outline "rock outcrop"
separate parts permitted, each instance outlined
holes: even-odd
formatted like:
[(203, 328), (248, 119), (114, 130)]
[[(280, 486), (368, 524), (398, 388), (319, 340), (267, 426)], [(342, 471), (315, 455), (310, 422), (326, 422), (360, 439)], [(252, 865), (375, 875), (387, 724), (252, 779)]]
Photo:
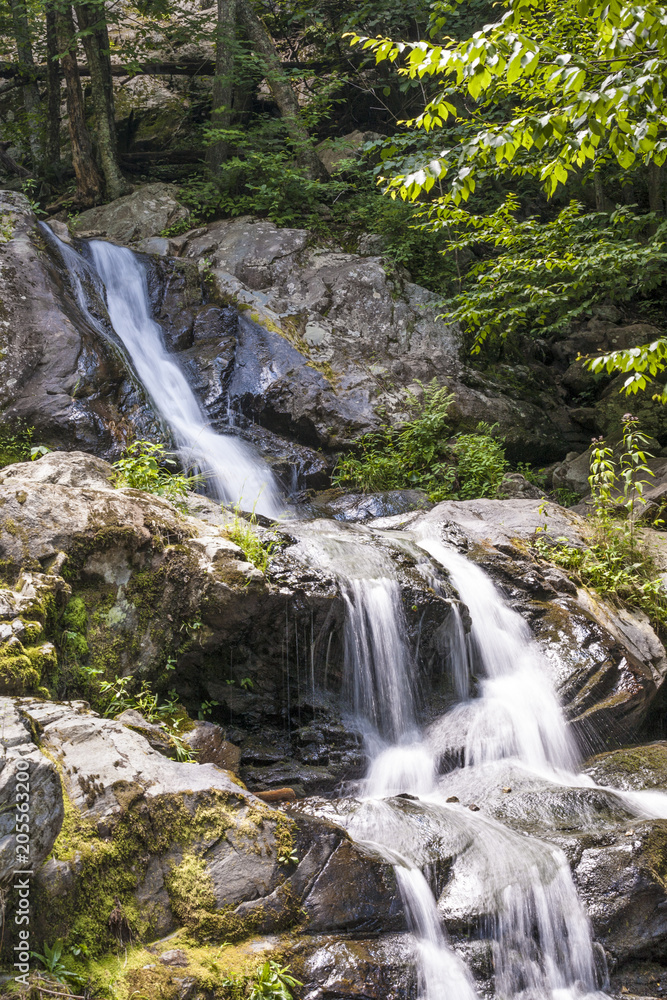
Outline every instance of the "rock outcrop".
[[(34, 933), (44, 938), (76, 939), (93, 957), (121, 942), (148, 942), (184, 926), (194, 936), (232, 940), (256, 930), (267, 933), (298, 924), (321, 933), (403, 928), (403, 914), (392, 868), (371, 852), (354, 845), (341, 829), (319, 820), (293, 819), (255, 799), (232, 774), (213, 764), (179, 763), (166, 759), (123, 722), (100, 718), (81, 705), (3, 698), (1, 706), (10, 741), (2, 772), (2, 813), (12, 801), (12, 762), (19, 752), (31, 775), (35, 882), (40, 901)], [(7, 882), (18, 868), (15, 836), (8, 831), (0, 842), (3, 881)]]

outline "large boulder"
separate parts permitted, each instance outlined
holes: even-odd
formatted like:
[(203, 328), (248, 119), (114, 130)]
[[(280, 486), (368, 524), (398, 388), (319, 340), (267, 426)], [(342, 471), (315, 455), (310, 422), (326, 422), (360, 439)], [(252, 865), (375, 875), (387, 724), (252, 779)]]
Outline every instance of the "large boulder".
[(162, 231), (187, 219), (190, 213), (177, 199), (178, 189), (171, 185), (158, 182), (141, 186), (135, 191), (108, 204), (93, 208), (79, 214), (72, 223), (73, 232), (82, 237), (101, 237), (124, 245), (160, 235)]
[[(81, 705), (20, 699), (14, 705), (5, 698), (1, 708), (9, 722), (10, 755), (21, 753), (31, 770), (34, 802), (31, 814), (35, 890), (40, 903), (33, 931), (37, 942), (57, 936), (77, 942), (93, 957), (119, 943), (149, 941), (184, 926), (193, 937), (222, 941), (242, 938), (256, 930), (267, 933), (300, 923), (320, 932), (382, 927), (403, 929), (402, 909), (392, 867), (367, 850), (361, 850), (334, 824), (299, 816), (293, 819), (255, 799), (233, 775), (213, 764), (176, 763), (153, 750), (145, 738), (119, 721), (101, 718)], [(14, 835), (10, 829), (1, 842), (5, 877), (17, 868)], [(3, 780), (1, 806), (4, 815), (13, 795), (10, 783)], [(64, 800), (68, 818), (61, 831)], [(48, 851), (53, 850), (48, 861), (39, 867)], [(8, 901), (12, 913), (16, 900)]]
[[(404, 388), (435, 379), (448, 382), (456, 396), (456, 417), (461, 427), (475, 428), (480, 421), (499, 424), (511, 452), (539, 462), (563, 456), (569, 444), (583, 443), (580, 430), (569, 419), (559, 400), (547, 392), (511, 392), (500, 382), (464, 367), (459, 360), (459, 332), (439, 319), (437, 296), (412, 283), (406, 273), (377, 256), (363, 256), (316, 246), (307, 230), (279, 229), (270, 222), (245, 217), (211, 224), (171, 241), (184, 257), (200, 262), (221, 301), (235, 303), (268, 332), (261, 337), (253, 333), (247, 346), (258, 344), (259, 358), (249, 355), (241, 336), (241, 349), (248, 371), (241, 371), (241, 384), (236, 388), (233, 377), (231, 395), (241, 412), (271, 429), (287, 424), (302, 443), (316, 443), (326, 448), (347, 445), (360, 435), (378, 427), (380, 410), (396, 421), (405, 415)], [(301, 410), (302, 396), (307, 400), (307, 410)]]

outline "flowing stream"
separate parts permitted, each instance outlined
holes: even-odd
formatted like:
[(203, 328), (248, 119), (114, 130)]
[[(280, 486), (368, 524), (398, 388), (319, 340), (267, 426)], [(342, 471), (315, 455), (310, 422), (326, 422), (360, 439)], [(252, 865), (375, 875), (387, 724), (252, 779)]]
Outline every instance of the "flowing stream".
[[(146, 272), (139, 258), (130, 249), (99, 240), (91, 240), (87, 245), (94, 270), (93, 279), (97, 291), (105, 294), (109, 318), (114, 330), (126, 349), (137, 376), (159, 414), (171, 431), (184, 467), (197, 469), (202, 472), (217, 498), (271, 517), (277, 517), (283, 509), (275, 480), (268, 466), (252, 448), (235, 435), (216, 433), (210, 426), (196, 397), (175, 357), (167, 352), (161, 327), (152, 317)], [(83, 256), (59, 240), (48, 227), (42, 226), (49, 240), (56, 244), (67, 269), (74, 295), (81, 310), (92, 325), (99, 329), (100, 323), (90, 296), (86, 294), (86, 280), (90, 281), (92, 269)]]
[[(473, 977), (448, 941), (444, 926), (447, 916), (480, 912), (480, 927), (491, 942), (497, 996), (564, 1000), (599, 995), (607, 979), (603, 951), (594, 945), (590, 922), (578, 897), (566, 856), (552, 844), (513, 830), (480, 811), (471, 811), (450, 794), (452, 787), (473, 788), (485, 781), (498, 785), (504, 765), (556, 786), (596, 788), (591, 778), (577, 773), (578, 753), (550, 681), (548, 666), (522, 618), (507, 607), (485, 572), (423, 529), (412, 534), (317, 522), (307, 527), (301, 537), (309, 559), (337, 575), (348, 607), (345, 642), (349, 700), (357, 729), (364, 735), (370, 761), (366, 777), (358, 783), (353, 798), (315, 809), (346, 827), (355, 840), (371, 847), (394, 865), (409, 926), (416, 940), (421, 1000), (469, 1000), (476, 995)], [(434, 564), (445, 570), (472, 616), (472, 631), (464, 638), (460, 618), (453, 616), (450, 670), (460, 701), (421, 735), (416, 722), (415, 676), (394, 564), (386, 551), (392, 548), (422, 555), (418, 567), (436, 588)], [(655, 792), (626, 793), (607, 788), (628, 810), (639, 816), (667, 816), (667, 795)], [(438, 776), (438, 757), (464, 733), (463, 765), (452, 775)], [(444, 892), (438, 894), (434, 873), (443, 857), (454, 859)], [(468, 696), (472, 668), (478, 675), (477, 694)]]
[[(346, 695), (354, 727), (363, 734), (370, 762), (367, 774), (346, 798), (311, 806), (347, 828), (354, 839), (372, 848), (393, 865), (416, 950), (421, 1000), (474, 1000), (477, 991), (470, 969), (448, 940), (445, 924), (448, 917), (477, 912), (481, 936), (491, 941), (497, 996), (527, 1000), (572, 1000), (596, 994), (605, 984), (604, 962), (597, 960), (590, 922), (578, 897), (565, 854), (546, 841), (520, 833), (462, 802), (451, 790), (497, 787), (506, 769), (554, 787), (577, 789), (596, 788), (591, 778), (578, 773), (578, 749), (567, 727), (542, 654), (522, 619), (507, 606), (486, 574), (437, 537), (425, 522), (411, 533), (318, 521), (298, 524), (298, 543), (306, 560), (337, 577), (346, 605), (345, 649)], [(205, 470), (219, 496), (275, 517), (280, 509), (279, 495), (269, 468), (239, 437), (214, 433), (175, 358), (166, 351), (160, 326), (152, 319), (145, 270), (131, 250), (95, 240), (88, 244), (91, 263), (48, 231), (48, 238), (59, 246), (78, 305), (96, 329), (103, 323), (87, 285), (106, 301), (109, 317), (156, 409), (170, 427), (184, 464)], [(451, 616), (448, 666), (458, 703), (422, 733), (418, 727), (416, 674), (394, 559), (406, 553), (437, 592), (440, 571), (445, 571), (472, 616), (472, 630), (467, 636), (456, 606)], [(603, 788), (636, 816), (667, 818), (667, 795), (660, 792), (626, 792)], [(460, 767), (439, 776), (439, 761), (453, 746), (461, 756)], [(449, 866), (444, 881), (438, 874), (444, 861)]]

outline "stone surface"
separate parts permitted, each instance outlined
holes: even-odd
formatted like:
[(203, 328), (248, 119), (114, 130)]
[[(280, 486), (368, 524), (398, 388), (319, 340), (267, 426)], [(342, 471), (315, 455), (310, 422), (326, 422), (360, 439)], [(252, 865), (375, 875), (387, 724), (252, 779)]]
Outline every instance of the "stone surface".
[[(465, 368), (459, 360), (460, 343), (457, 331), (439, 321), (435, 296), (409, 281), (399, 269), (386, 269), (380, 258), (314, 247), (307, 231), (276, 228), (271, 222), (241, 218), (212, 224), (184, 239), (181, 254), (193, 260), (209, 259), (220, 299), (236, 303), (268, 332), (259, 333), (243, 323), (239, 342), (257, 343), (259, 358), (253, 362), (254, 377), (242, 370), (240, 383), (233, 392), (241, 411), (272, 431), (287, 424), (302, 445), (315, 442), (326, 448), (347, 445), (360, 434), (377, 428), (379, 406), (395, 421), (405, 415), (405, 388), (434, 378), (447, 381), (456, 395), (456, 418), (460, 426), (474, 428), (479, 421), (497, 422), (510, 448), (537, 462), (563, 456), (568, 440), (584, 443), (580, 431), (548, 393), (508, 393), (500, 383)], [(286, 375), (300, 383), (298, 393), (285, 392)], [(301, 395), (308, 399), (308, 408), (301, 412)], [(254, 387), (262, 387), (260, 400)]]
[[(303, 816), (292, 819), (254, 798), (226, 772), (213, 764), (177, 763), (154, 751), (144, 737), (116, 720), (101, 718), (81, 705), (21, 698), (16, 704), (4, 698), (4, 762), (0, 775), (3, 807), (10, 803), (17, 754), (30, 763), (33, 800), (31, 819), (35, 870), (50, 850), (54, 852), (47, 866), (34, 876), (41, 904), (34, 930), (37, 941), (44, 935), (65, 937), (96, 914), (98, 941), (106, 941), (105, 935), (131, 934), (134, 941), (149, 941), (184, 925), (197, 934), (206, 925), (222, 937), (244, 936), (254, 926), (266, 932), (307, 919), (314, 930), (331, 932), (344, 927), (378, 929), (388, 917), (389, 926), (403, 929), (402, 909), (390, 865), (350, 842), (344, 831), (329, 822)], [(16, 867), (13, 836), (4, 820), (0, 849), (4, 878)], [(99, 870), (115, 857), (120, 881), (93, 893)], [(170, 965), (186, 964), (176, 948), (160, 960)], [(61, 833), (64, 795), (70, 820)], [(365, 890), (361, 900), (355, 893), (360, 884)]]
[(48, 228), (36, 230), (36, 221), (24, 195), (0, 190), (0, 214), (9, 218), (14, 226), (13, 239), (0, 245), (0, 410), (4, 424), (35, 428), (34, 441), (58, 447), (81, 448), (116, 457), (127, 439), (128, 419), (140, 436), (160, 432), (152, 412), (130, 376), (123, 353), (108, 322), (105, 308), (89, 276), (83, 278), (96, 304), (100, 325), (95, 330), (85, 321), (74, 303), (60, 252)]
[(192, 730), (184, 735), (184, 743), (197, 752), (197, 763), (212, 763), (224, 769), (238, 774), (241, 757), (241, 749), (224, 738), (224, 732), (221, 727), (209, 722), (199, 721)]
[(93, 208), (79, 214), (72, 224), (73, 231), (80, 237), (92, 236), (106, 238), (118, 243), (126, 244), (160, 236), (162, 231), (186, 219), (190, 212), (177, 201), (177, 187), (162, 183), (153, 183), (142, 186), (134, 192), (106, 205)]
[[(63, 799), (59, 774), (53, 762), (37, 748), (31, 737), (28, 718), (8, 697), (0, 697), (0, 882), (8, 885), (14, 871), (36, 869), (48, 856), (60, 831), (64, 816)], [(21, 830), (20, 844), (16, 830), (18, 800), (29, 803), (27, 830)], [(18, 782), (17, 776), (23, 776), (27, 771), (28, 781)]]

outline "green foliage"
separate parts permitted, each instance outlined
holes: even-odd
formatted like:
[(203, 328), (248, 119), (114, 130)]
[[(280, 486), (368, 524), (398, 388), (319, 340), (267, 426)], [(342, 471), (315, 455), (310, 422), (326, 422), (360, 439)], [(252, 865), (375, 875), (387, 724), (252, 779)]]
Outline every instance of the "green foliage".
[[(442, 141), (438, 154), (407, 174), (391, 179), (390, 188), (402, 197), (414, 199), (438, 184), (445, 187), (441, 203), (461, 204), (475, 191), (477, 181), (490, 173), (537, 177), (550, 197), (571, 174), (612, 159), (625, 171), (638, 162), (662, 164), (667, 154), (667, 142), (663, 134), (666, 106), (667, 26), (661, 4), (620, 1), (609, 4), (595, 0), (508, 0), (503, 16), (459, 43), (443, 33), (456, 3), (440, 3), (434, 13), (431, 34), (435, 44), (353, 36), (353, 42), (374, 53), (377, 61), (399, 61), (402, 75), (423, 81), (431, 93), (423, 112), (409, 123), (430, 133), (456, 115), (455, 94), (463, 92), (477, 104), (468, 140), (449, 147)], [(492, 113), (499, 105), (510, 111), (494, 122)]]
[(251, 987), (250, 1000), (266, 1000), (266, 998), (275, 998), (275, 1000), (292, 1000), (294, 988), (304, 985), (290, 974), (288, 966), (282, 967), (276, 962), (271, 960), (264, 963), (258, 971), (257, 976)]
[(601, 438), (591, 445), (590, 482), (595, 510), (591, 519), (592, 539), (590, 546), (579, 548), (570, 546), (566, 539), (557, 539), (557, 545), (551, 545), (539, 538), (534, 547), (541, 557), (566, 569), (581, 583), (592, 587), (604, 596), (644, 611), (656, 627), (667, 628), (667, 595), (661, 578), (657, 576), (651, 558), (638, 542), (636, 526), (637, 514), (645, 502), (643, 493), (648, 481), (641, 478), (645, 474), (652, 475), (645, 464), (650, 455), (644, 450), (647, 439), (639, 430), (635, 419), (628, 413), (624, 419), (623, 447), (619, 463), (615, 461), (614, 452)]
[(582, 500), (582, 496), (580, 494), (565, 487), (559, 487), (554, 492), (555, 497), (558, 504), (564, 507), (570, 507), (576, 505)]
[(247, 561), (251, 563), (263, 573), (267, 570), (272, 553), (277, 545), (273, 539), (263, 540), (257, 532), (257, 519), (254, 511), (249, 515), (243, 516), (238, 503), (234, 508), (234, 518), (232, 522), (226, 525), (226, 530), (230, 539), (242, 549)]
[(173, 459), (168, 457), (168, 453), (163, 445), (145, 440), (136, 440), (126, 448), (123, 458), (114, 463), (114, 484), (116, 488), (129, 487), (146, 491), (168, 499), (181, 510), (187, 509), (184, 500), (189, 490), (193, 489), (202, 482), (202, 476), (170, 472), (164, 466), (177, 467), (178, 463)]
[(516, 467), (516, 471), (524, 476), (527, 481), (540, 488), (545, 489), (547, 476), (543, 470), (537, 469), (528, 463), (523, 462), (519, 462)]
[(18, 462), (22, 462), (30, 460), (33, 447), (34, 426), (25, 427), (20, 425), (0, 427), (0, 467)]
[[(573, 201), (551, 221), (542, 222), (535, 218), (518, 220), (519, 202), (510, 195), (497, 210), (486, 216), (473, 215), (456, 208), (447, 213), (448, 222), (458, 226), (458, 237), (445, 241), (445, 248), (453, 252), (468, 252), (481, 240), (495, 248), (491, 255), (474, 263), (465, 276), (462, 291), (444, 304), (448, 320), (461, 323), (473, 335), (473, 352), (477, 352), (487, 335), (503, 339), (526, 333), (557, 334), (589, 313), (594, 305), (604, 302), (625, 303), (640, 293), (644, 296), (663, 285), (667, 274), (667, 223), (646, 238), (656, 216), (639, 215), (624, 206), (611, 213), (586, 213), (580, 204)], [(436, 210), (430, 209), (425, 213), (436, 228), (443, 226)], [(596, 362), (594, 371), (603, 367)]]
[(377, 432), (365, 435), (359, 441), (356, 452), (342, 457), (338, 462), (332, 480), (337, 485), (369, 492), (406, 488), (420, 488), (441, 499), (450, 494), (454, 481), (454, 474), (446, 460), (448, 453), (447, 440), (451, 431), (451, 423), (448, 413), (454, 397), (445, 386), (441, 386), (434, 380), (426, 386), (420, 383), (423, 393), (423, 401), (408, 390), (406, 398), (409, 417), (397, 430), (387, 425)]
[(449, 412), (454, 397), (445, 386), (441, 386), (434, 380), (427, 385), (421, 384), (423, 399), (408, 391), (406, 400), (410, 416), (398, 429), (387, 425), (380, 431), (366, 435), (360, 439), (356, 452), (340, 457), (332, 479), (335, 484), (364, 492), (416, 488), (425, 490), (433, 502), (444, 500), (498, 495), (498, 487), (508, 466), (502, 445), (491, 436), (494, 429), (481, 423), (475, 433), (458, 435), (450, 441), (452, 427)]
[(491, 435), (496, 428), (480, 422), (475, 433), (459, 435), (453, 448), (457, 463), (457, 474), (460, 486), (455, 499), (469, 499), (481, 497), (497, 497), (503, 477), (508, 468), (508, 464), (502, 444)]
[[(628, 375), (623, 387), (627, 394), (634, 394), (647, 388), (658, 374), (663, 372), (667, 367), (667, 338), (661, 337), (651, 343), (617, 351), (592, 359), (587, 359), (586, 366), (595, 373), (606, 371), (610, 373), (617, 371)], [(652, 397), (663, 404), (667, 404), (667, 384)]]
[[(667, 156), (665, 125), (667, 117), (667, 24), (661, 4), (621, 1), (609, 4), (591, 0), (506, 0), (484, 26), (463, 37), (469, 5), (456, 0), (434, 4), (430, 38), (395, 42), (386, 37), (352, 36), (352, 43), (375, 55), (376, 62), (397, 65), (400, 77), (420, 81), (424, 87), (424, 110), (406, 123), (411, 129), (385, 145), (381, 181), (392, 198), (425, 204), (423, 227), (446, 232), (445, 250), (474, 252), (473, 266), (445, 305), (446, 313), (472, 334), (474, 351), (489, 334), (502, 338), (535, 330), (556, 333), (606, 299), (623, 303), (663, 286), (667, 262), (663, 229), (656, 233), (658, 219), (626, 208), (609, 213), (585, 213), (574, 201), (554, 219), (519, 219), (519, 200), (506, 192), (509, 184), (520, 189), (534, 212), (536, 184), (551, 198), (567, 185), (580, 197), (582, 185), (612, 176), (619, 190), (636, 181), (648, 192), (650, 205), (661, 200), (658, 170)], [(662, 340), (631, 351), (613, 352), (592, 364), (594, 368), (628, 372), (627, 391), (642, 389), (656, 372), (664, 370), (667, 350)], [(488, 207), (488, 192), (493, 186), (506, 200), (498, 207)], [(476, 213), (464, 207), (472, 198), (477, 204)]]
[(44, 944), (44, 953), (31, 952), (32, 957), (37, 959), (42, 965), (50, 977), (58, 982), (63, 984), (72, 983), (84, 983), (84, 978), (70, 969), (61, 961), (63, 950), (63, 944), (61, 940), (58, 940), (51, 946)]

